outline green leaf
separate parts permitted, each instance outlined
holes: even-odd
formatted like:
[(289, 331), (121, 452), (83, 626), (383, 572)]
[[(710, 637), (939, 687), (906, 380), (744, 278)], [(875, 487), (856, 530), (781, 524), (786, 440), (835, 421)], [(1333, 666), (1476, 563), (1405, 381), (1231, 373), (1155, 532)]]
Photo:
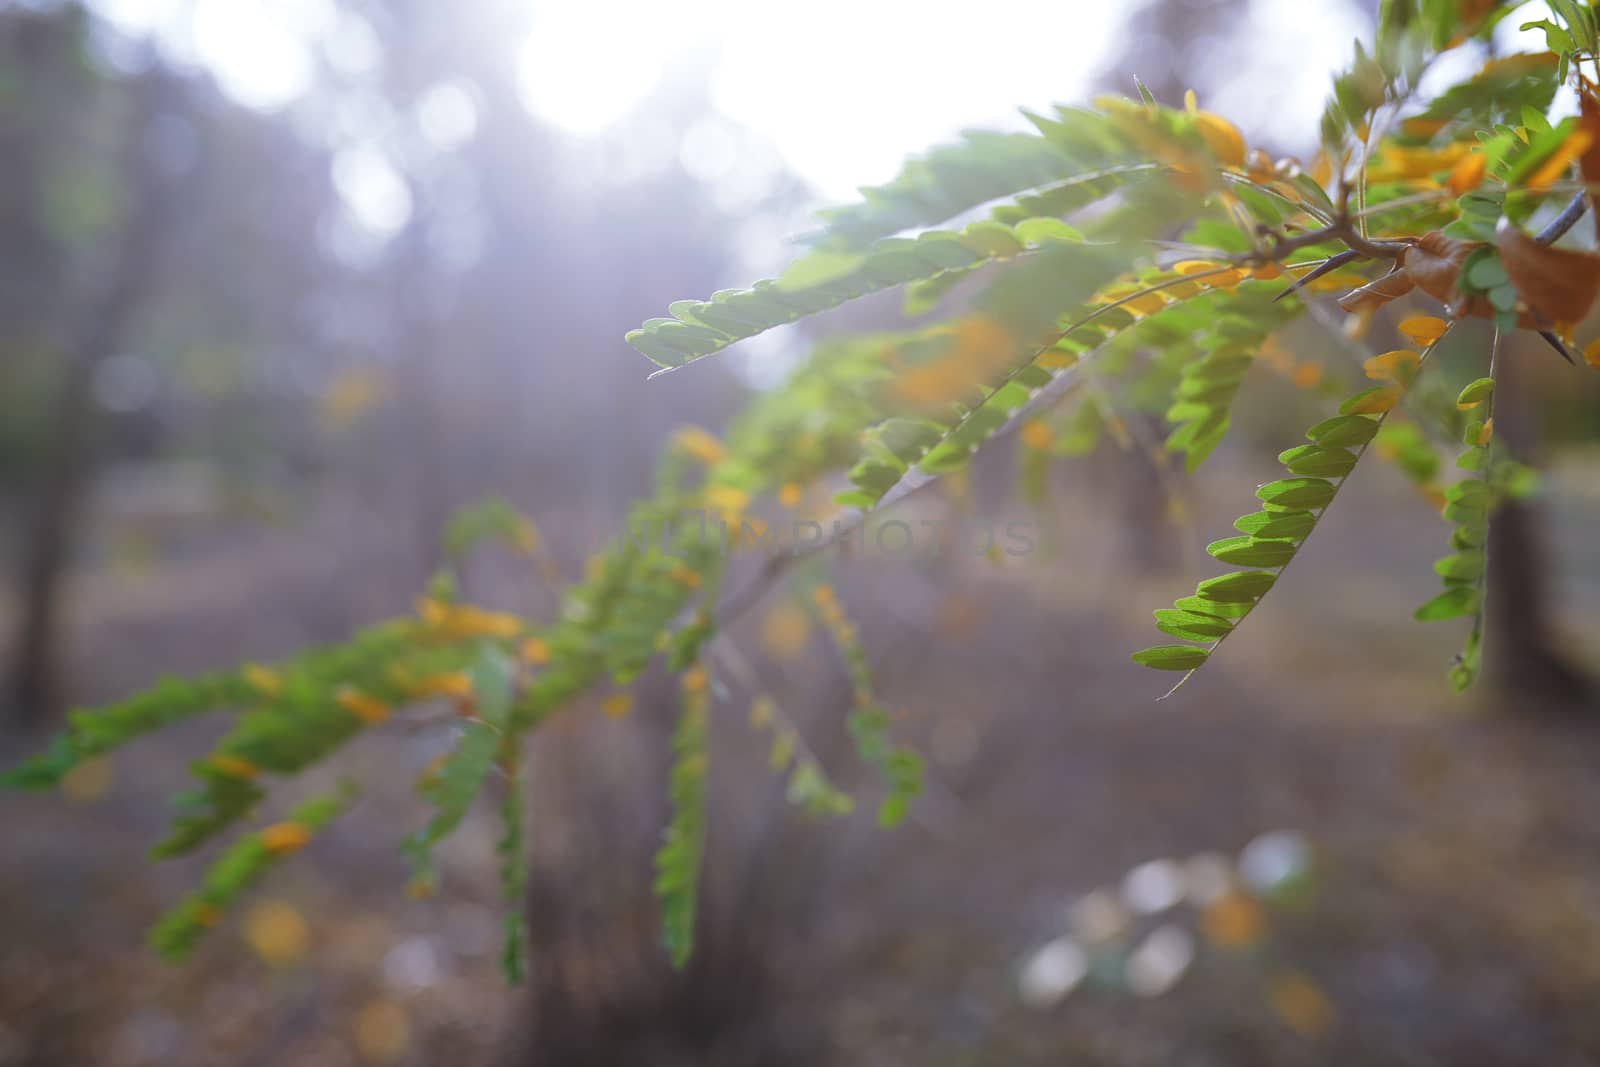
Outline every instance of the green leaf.
[(1199, 596), (1188, 596), (1175, 601), (1174, 608), (1182, 611), (1236, 620), (1249, 614), (1254, 606), (1254, 601), (1223, 602)]
[(1308, 535), (1317, 521), (1314, 513), (1307, 511), (1280, 511), (1274, 512), (1260, 511), (1242, 517), (1234, 522), (1235, 529), (1258, 538), (1273, 539), (1302, 540)]
[[(207, 870), (197, 891), (161, 918), (149, 936), (150, 945), (167, 961), (177, 962), (187, 958), (201, 939), (216, 925), (222, 913), (289, 853), (271, 849), (260, 833), (249, 833), (227, 849)], [(313, 836), (354, 802), (357, 790), (348, 783), (343, 783), (337, 792), (304, 801), (289, 812), (286, 820)]]
[(1475, 627), (1468, 637), (1466, 645), (1450, 669), (1449, 678), (1453, 689), (1458, 693), (1463, 692), (1472, 685), (1478, 674), (1481, 664), (1481, 630)]
[(1381, 385), (1372, 387), (1361, 391), (1345, 400), (1341, 405), (1339, 410), (1342, 416), (1360, 415), (1370, 413), (1364, 410), (1371, 403), (1396, 392), (1395, 387), (1390, 385)]
[(1175, 644), (1171, 645), (1156, 646), (1136, 652), (1131, 657), (1134, 662), (1154, 669), (1184, 671), (1194, 670), (1203, 665), (1209, 657), (1208, 650), (1190, 645)]
[(1314, 444), (1289, 449), (1279, 455), (1278, 459), (1294, 474), (1338, 478), (1347, 475), (1356, 463), (1357, 455), (1341, 448), (1332, 448)]
[(661, 909), (664, 944), (675, 969), (685, 966), (693, 949), (700, 875), (704, 852), (706, 823), (707, 711), (704, 702), (687, 700), (672, 741), (673, 759), (669, 789), (672, 813), (665, 837), (655, 856), (656, 875), (654, 887)]
[(1484, 376), (1464, 387), (1458, 396), (1457, 403), (1459, 407), (1470, 407), (1489, 399), (1493, 396), (1494, 380)]
[(1306, 436), (1315, 443), (1330, 448), (1359, 447), (1370, 442), (1379, 429), (1378, 419), (1365, 415), (1341, 415), (1324, 421), (1308, 430)]
[(1482, 602), (1482, 592), (1474, 587), (1456, 587), (1444, 591), (1417, 609), (1414, 616), (1417, 621), (1438, 621), (1476, 614), (1480, 610)]
[(1508, 284), (1510, 279), (1501, 260), (1495, 255), (1480, 257), (1468, 270), (1466, 280), (1473, 288), (1483, 291), (1488, 291)]
[(1448, 487), (1443, 494), (1448, 503), (1461, 503), (1471, 507), (1481, 506), (1486, 508), (1490, 499), (1489, 485), (1481, 479), (1465, 479)]
[(1270, 504), (1299, 509), (1317, 509), (1326, 506), (1335, 494), (1336, 488), (1332, 483), (1320, 478), (1299, 477), (1279, 480), (1262, 486), (1256, 492), (1257, 498)]
[(1249, 602), (1258, 599), (1270, 589), (1276, 580), (1276, 575), (1269, 571), (1245, 571), (1220, 576), (1202, 581), (1197, 587), (1197, 595), (1205, 599), (1225, 603), (1236, 603)]
[[(892, 182), (862, 190), (862, 202), (820, 211), (825, 227), (814, 239), (821, 245), (849, 250), (867, 247), (874, 240), (905, 230), (934, 226), (983, 203), (1039, 185), (1068, 178), (1093, 166), (1091, 161), (1076, 162), (1046, 139), (1034, 133), (995, 133), (981, 131), (964, 133), (959, 143), (936, 147), (923, 157), (909, 160)], [(1087, 130), (1073, 144), (1088, 149), (1093, 131)]]
[(532, 527), (528, 520), (503, 497), (493, 496), (460, 511), (449, 522), (443, 540), (446, 555), (453, 562), (459, 563), (475, 548), (487, 540), (496, 539), (515, 545), (527, 536)]
[(1049, 241), (1076, 243), (1085, 240), (1082, 232), (1062, 220), (1052, 217), (1034, 217), (1025, 219), (1015, 224), (1014, 229), (1016, 236), (1028, 245), (1041, 245)]
[(1288, 540), (1264, 540), (1246, 536), (1229, 538), (1214, 542), (1207, 547), (1208, 553), (1222, 562), (1245, 566), (1275, 568), (1283, 566), (1293, 557), (1297, 549), (1296, 543)]
[(1484, 577), (1485, 557), (1481, 551), (1471, 551), (1458, 553), (1436, 561), (1434, 569), (1440, 576), (1449, 580), (1475, 582)]
[[(783, 290), (799, 290), (824, 285), (845, 277), (862, 268), (867, 259), (866, 253), (840, 252), (817, 248), (794, 262), (782, 272), (776, 280), (776, 288)], [(692, 314), (695, 307), (691, 302), (689, 309)]]
[(1234, 625), (1226, 619), (1213, 614), (1179, 609), (1159, 609), (1154, 612), (1158, 628), (1167, 633), (1184, 639), (1205, 642), (1224, 636)]
[(520, 985), (525, 981), (527, 969), (526, 958), (529, 934), (526, 912), (528, 887), (527, 882), (530, 859), (527, 851), (524, 804), (524, 768), (520, 751), (513, 747), (508, 750), (506, 795), (501, 806), (503, 833), (496, 847), (500, 860), (502, 895), (505, 908), (502, 966), (509, 985)]
[(507, 655), (491, 646), (483, 649), (471, 673), (477, 717), (465, 723), (455, 748), (446, 759), (426, 794), (437, 810), (424, 829), (407, 842), (407, 848), (418, 868), (427, 869), (432, 848), (457, 828), (492, 772), (510, 712), (516, 666)]

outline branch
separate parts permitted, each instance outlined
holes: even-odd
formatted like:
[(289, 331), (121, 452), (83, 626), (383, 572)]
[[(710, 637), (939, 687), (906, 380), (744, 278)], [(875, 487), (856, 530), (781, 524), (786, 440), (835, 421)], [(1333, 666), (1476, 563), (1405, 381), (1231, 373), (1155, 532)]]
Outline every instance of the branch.
[(1587, 208), (1587, 192), (1576, 193), (1560, 214), (1541, 230), (1534, 238), (1538, 243), (1546, 245), (1552, 244), (1570, 230), (1575, 223), (1582, 217)]

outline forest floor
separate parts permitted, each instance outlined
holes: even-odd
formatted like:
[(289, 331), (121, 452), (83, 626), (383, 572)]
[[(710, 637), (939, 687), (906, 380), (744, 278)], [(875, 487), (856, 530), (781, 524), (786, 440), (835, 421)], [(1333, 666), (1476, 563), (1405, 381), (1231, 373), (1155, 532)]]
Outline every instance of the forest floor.
[[(1600, 1064), (1600, 718), (1451, 696), (1442, 671), (1462, 636), (1458, 624), (1415, 625), (1409, 612), (1435, 591), (1429, 561), (1443, 553), (1448, 530), (1388, 472), (1362, 472), (1276, 592), (1208, 668), (1169, 701), (1155, 701), (1171, 679), (1128, 664), (1127, 651), (1158, 640), (1147, 612), (1186, 592), (1201, 572), (1146, 576), (1118, 568), (1120, 534), (1090, 497), (1060, 501), (1063, 554), (997, 566), (964, 559), (925, 573), (883, 576), (883, 563), (844, 563), (840, 587), (873, 655), (881, 686), (930, 755), (930, 790), (905, 828), (880, 835), (864, 814), (791, 857), (755, 851), (809, 906), (771, 922), (770, 960), (784, 975), (767, 1015), (708, 1022), (701, 1063), (768, 1063), (714, 1037), (720, 1025), (808, 1031), (831, 1063), (926, 1067), (989, 1064)], [(195, 881), (201, 858), (153, 866), (144, 857), (192, 760), (220, 728), (200, 722), (77, 780), (68, 796), (8, 796), (0, 874), (0, 1065), (541, 1063), (518, 1051), (527, 995), (502, 985), (491, 813), (478, 812), (444, 851), (445, 882), (434, 899), (408, 900), (396, 841), (427, 817), (408, 786), (444, 739), (385, 727), (337, 768), (375, 782), (366, 800), (295, 863), (286, 864), (181, 968), (166, 967), (142, 946), (143, 931)], [(171, 670), (283, 655), (307, 632), (303, 620), (406, 610), (404, 596), (330, 608), (343, 557), (305, 551), (306, 535), (249, 538), (214, 557), (127, 575), (87, 574), (78, 589), (74, 666), (81, 700), (107, 699)], [(1018, 968), (1040, 944), (1072, 931), (1073, 903), (1149, 860), (1237, 853), (1260, 833), (1303, 834), (1315, 859), (1293, 901), (1247, 898), (1225, 917), (1179, 903), (1100, 951), (1088, 980), (1053, 1008), (1029, 1007), (1018, 994)], [(1600, 495), (1574, 478), (1551, 526), (1562, 573), (1571, 647), (1600, 648)], [(1121, 976), (1127, 950), (1158, 922), (1191, 934), (1196, 958), (1171, 989), (1134, 991)], [(1195, 497), (1199, 530), (1223, 529), (1247, 504), (1251, 471), (1236, 461), (1203, 480)], [(776, 690), (806, 694), (824, 653), (813, 648), (773, 667)], [(647, 853), (614, 864), (645, 879)], [(25, 750), (14, 737), (0, 745), (7, 763)]]

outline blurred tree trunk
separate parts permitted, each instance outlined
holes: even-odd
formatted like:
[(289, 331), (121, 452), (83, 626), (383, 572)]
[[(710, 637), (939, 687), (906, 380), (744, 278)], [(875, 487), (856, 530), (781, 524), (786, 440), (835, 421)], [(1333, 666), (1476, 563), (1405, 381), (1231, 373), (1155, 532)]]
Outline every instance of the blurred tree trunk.
[[(1507, 501), (1491, 519), (1488, 555), (1486, 622), (1486, 657), (1491, 682), (1522, 706), (1572, 710), (1593, 703), (1598, 695), (1591, 679), (1557, 652), (1552, 636), (1553, 606), (1550, 595), (1550, 557), (1542, 535), (1543, 514), (1533, 501)], [(1548, 356), (1550, 352), (1508, 351), (1499, 363), (1495, 400), (1495, 435), (1500, 445), (1518, 462), (1535, 464), (1539, 451), (1538, 415), (1528, 389), (1526, 359)]]
[(62, 352), (62, 369), (45, 456), (38, 472), (33, 511), (28, 520), (20, 566), (21, 620), (9, 681), (15, 723), (28, 728), (46, 722), (59, 712), (64, 698), (60, 658), (63, 588), (93, 472), (95, 421), (92, 388), (96, 370), (119, 347), (155, 276), (153, 261), (169, 208), (158, 160), (147, 150), (146, 135), (172, 90), (164, 77), (154, 76), (141, 83), (124, 147), (122, 172), (131, 178), (122, 227), (92, 306), (70, 328)]

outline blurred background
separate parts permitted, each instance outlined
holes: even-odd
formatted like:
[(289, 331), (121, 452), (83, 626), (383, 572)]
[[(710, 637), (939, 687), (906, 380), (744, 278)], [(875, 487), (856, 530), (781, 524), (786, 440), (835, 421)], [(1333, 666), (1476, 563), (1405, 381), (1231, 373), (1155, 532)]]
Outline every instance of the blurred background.
[[(1248, 634), (1172, 701), (1126, 654), (1149, 641), (1149, 611), (1193, 585), (1204, 554), (1317, 410), (1284, 382), (1252, 382), (1237, 435), (1182, 494), (1184, 524), (1147, 459), (1110, 449), (1052, 475), (1049, 550), (1016, 561), (838, 562), (839, 586), (906, 732), (928, 757), (930, 786), (908, 826), (885, 836), (861, 816), (817, 828), (788, 810), (738, 703), (760, 689), (782, 702), (826, 766), (849, 764), (838, 721), (850, 684), (802, 614), (775, 594), (729, 641), (734, 705), (718, 726), (712, 843), (700, 950), (684, 975), (666, 969), (648, 885), (662, 820), (670, 688), (653, 678), (626, 722), (577, 707), (535, 739), (532, 984), (509, 990), (501, 981), (492, 819), (472, 820), (445, 851), (441, 893), (408, 900), (398, 840), (427, 817), (409, 785), (447, 739), (397, 727), (367, 737), (336, 767), (376, 783), (360, 806), (221, 927), (189, 966), (168, 969), (143, 947), (143, 930), (199, 876), (202, 859), (151, 866), (142, 855), (216, 724), (197, 723), (74, 773), (61, 796), (6, 798), (0, 853), (0, 1065), (319, 1064), (1572, 1064), (1600, 1062), (1600, 775), (1592, 769), (1597, 709), (1582, 652), (1600, 643), (1600, 491), (1592, 378), (1517, 340), (1509, 351), (1545, 492), (1517, 520), (1520, 568), (1499, 607), (1500, 685), (1454, 700), (1442, 675), (1462, 635), (1412, 624), (1449, 531), (1397, 470), (1369, 463)], [(1016, 110), (1147, 84), (1167, 104), (1189, 88), (1275, 154), (1310, 154), (1328, 80), (1374, 23), (1376, 0), (1150, 0), (1121, 4), (768, 3), (499, 0), (0, 0), (0, 755), (8, 763), (38, 745), (67, 707), (115, 699), (170, 673), (271, 659), (411, 607), (451, 511), (493, 491), (534, 516), (549, 546), (543, 575), (492, 557), (472, 570), (473, 594), (544, 618), (649, 479), (664, 441), (685, 423), (715, 428), (802, 357), (809, 335), (781, 329), (657, 382), (621, 335), (668, 304), (775, 272), (816, 209), (893, 175), (901, 158), (973, 125), (1023, 128)], [(1019, 515), (1010, 460), (1001, 455), (910, 505), (921, 514)], [(893, 299), (852, 306), (812, 330), (892, 324)]]

